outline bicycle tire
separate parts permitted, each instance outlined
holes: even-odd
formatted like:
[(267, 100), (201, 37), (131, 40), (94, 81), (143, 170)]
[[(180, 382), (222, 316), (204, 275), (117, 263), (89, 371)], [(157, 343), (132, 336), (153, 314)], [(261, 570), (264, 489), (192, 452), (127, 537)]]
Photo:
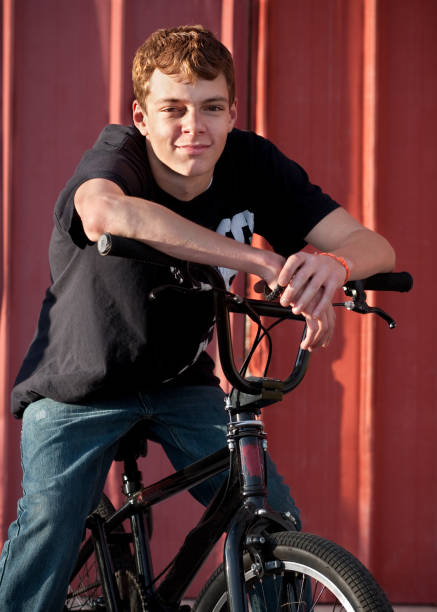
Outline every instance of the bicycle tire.
[[(80, 610), (84, 612), (106, 612), (106, 607), (96, 559), (94, 553), (94, 547), (90, 534), (85, 538), (80, 549), (77, 562), (71, 578), (65, 604), (64, 611), (73, 610)], [(108, 534), (107, 539), (113, 564), (121, 605), (121, 612), (144, 612), (146, 608), (145, 598), (142, 587), (136, 578), (135, 565), (127, 535), (123, 527), (119, 526), (112, 533)], [(116, 511), (107, 496), (103, 494), (98, 506), (92, 514), (97, 514), (106, 521)]]
[[(270, 560), (270, 567), (260, 579), (257, 573), (249, 554), (244, 555), (245, 584), (249, 610), (287, 610), (291, 612), (308, 612), (323, 604), (322, 610), (344, 610), (348, 612), (394, 612), (384, 593), (370, 573), (356, 558), (343, 548), (318, 536), (299, 532), (282, 532), (268, 535), (268, 553), (263, 558)], [(212, 575), (202, 590), (194, 605), (193, 612), (223, 612), (228, 609), (224, 568), (222, 564)], [(311, 595), (306, 591), (309, 580), (311, 585)], [(273, 568), (275, 562), (279, 567)]]

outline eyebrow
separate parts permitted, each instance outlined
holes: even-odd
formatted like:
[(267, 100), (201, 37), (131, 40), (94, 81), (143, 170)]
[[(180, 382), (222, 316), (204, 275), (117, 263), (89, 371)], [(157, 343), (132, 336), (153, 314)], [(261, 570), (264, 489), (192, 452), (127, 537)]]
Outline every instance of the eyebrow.
[[(184, 100), (179, 98), (163, 98), (155, 101), (155, 104), (168, 104), (184, 102)], [(201, 101), (202, 104), (206, 104), (216, 102), (221, 102), (228, 103), (228, 99), (226, 97), (222, 96), (216, 96)]]

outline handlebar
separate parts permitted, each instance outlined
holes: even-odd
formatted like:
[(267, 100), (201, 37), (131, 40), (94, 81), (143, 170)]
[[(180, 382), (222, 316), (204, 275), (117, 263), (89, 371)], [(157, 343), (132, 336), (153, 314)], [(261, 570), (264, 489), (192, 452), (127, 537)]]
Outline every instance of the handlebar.
[[(216, 318), (218, 345), (221, 364), (224, 374), (233, 387), (246, 394), (259, 396), (264, 403), (271, 403), (281, 398), (283, 394), (289, 392), (299, 384), (305, 375), (310, 355), (308, 351), (299, 348), (292, 372), (284, 381), (268, 378), (254, 377), (246, 378), (239, 373), (233, 358), (229, 316), (229, 312), (245, 314), (258, 321), (260, 316), (265, 316), (279, 319), (306, 320), (300, 315), (295, 315), (289, 307), (283, 307), (277, 303), (243, 298), (227, 291), (222, 276), (216, 268), (203, 264), (192, 264), (168, 255), (142, 242), (105, 233), (99, 239), (97, 244), (98, 252), (104, 256), (108, 255), (129, 258), (152, 264), (169, 268), (177, 279), (186, 274), (192, 278), (191, 272), (199, 270), (206, 281), (199, 284), (190, 291), (212, 291)], [(363, 310), (364, 289), (390, 291), (409, 291), (412, 286), (412, 278), (407, 272), (378, 274), (361, 281), (349, 281), (344, 288), (346, 293), (359, 300), (360, 307), (355, 310), (364, 313), (376, 310)]]
[(344, 286), (348, 289), (352, 289), (357, 288), (358, 284), (365, 290), (390, 291), (403, 292), (407, 292), (411, 290), (413, 285), (413, 277), (407, 272), (398, 272), (396, 273), (380, 273), (359, 281), (350, 281)]
[[(226, 291), (223, 279), (218, 270), (211, 266), (196, 264), (190, 264), (190, 271), (200, 270), (207, 281), (207, 285), (203, 284), (199, 290), (209, 290), (213, 292), (214, 308), (216, 319), (217, 335), (220, 360), (223, 372), (231, 385), (240, 391), (252, 395), (261, 395), (267, 398), (276, 392), (272, 388), (271, 379), (256, 378), (250, 379), (244, 378), (238, 371), (233, 358), (229, 316), (229, 312), (245, 314), (252, 316), (266, 316), (284, 319), (304, 320), (303, 316), (293, 314), (290, 308), (284, 308), (277, 303), (273, 303), (257, 300), (246, 300)], [(104, 256), (109, 255), (134, 259), (156, 265), (168, 267), (175, 273), (183, 274), (188, 265), (185, 261), (170, 256), (155, 249), (144, 243), (131, 239), (105, 233), (99, 239), (97, 246), (99, 253)], [(299, 349), (294, 368), (289, 377), (284, 381), (275, 381), (274, 386), (280, 389), (280, 393), (285, 393), (297, 386), (304, 376), (310, 353)]]
[(100, 255), (104, 256), (108, 255), (134, 259), (147, 263), (164, 266), (181, 266), (186, 263), (181, 260), (170, 256), (152, 247), (145, 243), (129, 238), (114, 235), (107, 233), (103, 233), (100, 237), (97, 243), (97, 248)]

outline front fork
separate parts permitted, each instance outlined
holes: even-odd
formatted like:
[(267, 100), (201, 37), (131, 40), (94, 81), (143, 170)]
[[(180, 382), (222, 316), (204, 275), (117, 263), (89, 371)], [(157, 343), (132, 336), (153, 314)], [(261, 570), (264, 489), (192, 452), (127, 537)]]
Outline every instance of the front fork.
[(245, 590), (243, 552), (248, 550), (258, 571), (263, 572), (263, 552), (266, 542), (265, 532), (271, 532), (297, 529), (293, 517), (276, 512), (267, 507), (267, 481), (266, 462), (267, 442), (262, 421), (256, 420), (253, 412), (232, 413), (232, 408), (228, 403), (227, 407), (231, 415), (231, 421), (228, 427), (227, 440), (232, 459), (232, 467), (240, 476), (240, 489), (243, 503), (233, 519), (227, 534), (224, 549), (224, 563), (228, 594), (228, 602), (231, 612), (248, 612)]

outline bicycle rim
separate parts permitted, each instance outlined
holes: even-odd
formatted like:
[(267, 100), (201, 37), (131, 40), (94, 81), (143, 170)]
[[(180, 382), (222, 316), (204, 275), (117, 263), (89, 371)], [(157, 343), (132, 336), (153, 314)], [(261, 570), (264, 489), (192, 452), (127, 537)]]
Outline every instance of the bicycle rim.
[[(89, 582), (85, 579), (78, 587), (69, 591), (65, 605), (64, 610), (79, 610), (83, 612), (106, 612), (106, 606), (103, 595), (100, 582), (98, 579), (94, 582)], [(118, 590), (120, 594), (125, 594), (122, 596), (121, 610), (124, 612), (144, 612), (146, 609), (146, 600), (141, 586), (138, 582), (134, 573), (128, 570), (119, 570), (115, 572)]]
[[(322, 610), (327, 612), (331, 610), (335, 611), (356, 612), (356, 610), (334, 583), (312, 568), (299, 563), (284, 561), (280, 576), (267, 577), (260, 579), (252, 569), (245, 573), (246, 590), (249, 610), (265, 610), (276, 609), (302, 612)], [(213, 610), (217, 611), (227, 609), (227, 593), (223, 593)], [(310, 592), (309, 601), (305, 601), (306, 584), (309, 580), (310, 586)], [(269, 580), (273, 581), (271, 587), (262, 583)], [(252, 601), (253, 597), (257, 598), (257, 602)], [(292, 579), (286, 574), (293, 574)], [(274, 593), (274, 599), (270, 596)]]
[[(335, 544), (311, 534), (285, 532), (268, 536), (271, 544), (270, 550), (263, 552), (264, 561), (262, 566), (252, 561), (247, 553), (244, 558), (245, 571), (244, 575), (247, 603), (249, 611), (258, 612), (278, 610), (292, 612), (331, 611), (362, 612), (393, 612), (383, 592), (365, 567), (349, 553)], [(229, 608), (223, 565), (213, 575), (203, 589), (195, 605), (195, 612), (225, 611)]]

